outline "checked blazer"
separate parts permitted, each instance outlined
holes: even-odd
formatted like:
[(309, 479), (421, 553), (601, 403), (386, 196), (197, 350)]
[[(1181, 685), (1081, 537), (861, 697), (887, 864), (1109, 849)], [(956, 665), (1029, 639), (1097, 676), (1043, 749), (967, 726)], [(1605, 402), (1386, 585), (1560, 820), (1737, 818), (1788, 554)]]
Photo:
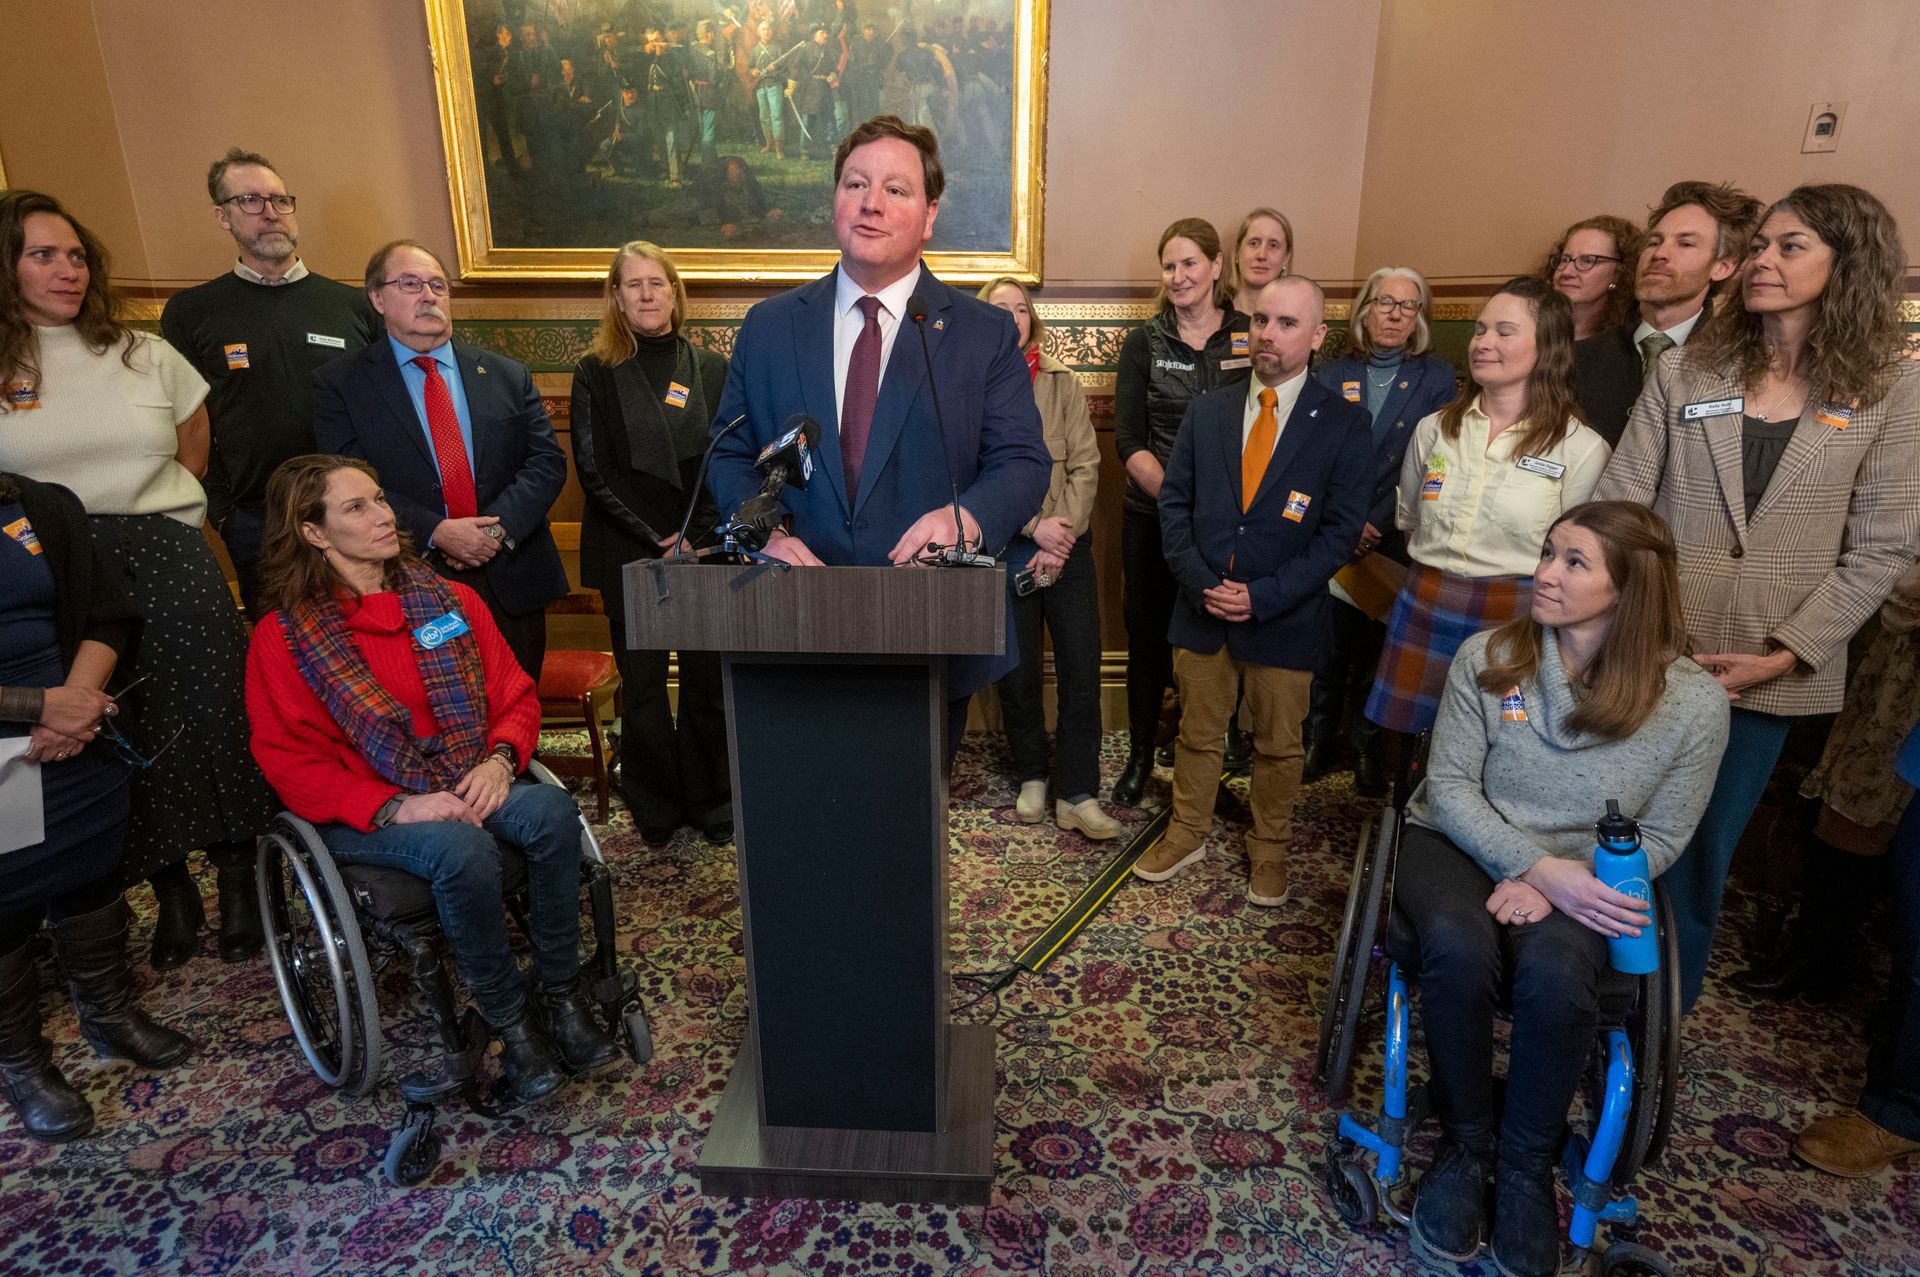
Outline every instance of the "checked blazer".
[(1913, 562), (1920, 521), (1920, 366), (1903, 360), (1881, 401), (1837, 414), (1816, 387), (1750, 523), (1745, 517), (1741, 409), (1708, 413), (1698, 405), (1725, 408), (1744, 394), (1735, 376), (1689, 358), (1685, 347), (1664, 353), (1631, 414), (1620, 444), (1593, 495), (1595, 499), (1625, 499), (1648, 506), (1667, 520), (1677, 544), (1683, 610), (1694, 652), (1766, 652), (1770, 643), (1794, 651), (1800, 663), (1785, 675), (1741, 692), (1740, 707), (1780, 715), (1828, 714), (1841, 708), (1845, 688), (1847, 643)]

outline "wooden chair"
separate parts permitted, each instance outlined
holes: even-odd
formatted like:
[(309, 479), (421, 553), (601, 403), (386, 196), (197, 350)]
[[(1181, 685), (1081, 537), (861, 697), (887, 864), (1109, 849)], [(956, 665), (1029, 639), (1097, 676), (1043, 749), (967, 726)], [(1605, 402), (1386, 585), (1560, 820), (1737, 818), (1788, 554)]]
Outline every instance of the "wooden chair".
[(613, 750), (609, 735), (613, 722), (621, 713), (621, 684), (613, 656), (607, 652), (584, 650), (558, 650), (546, 652), (538, 687), (543, 729), (582, 727), (587, 731), (589, 749), (586, 757), (541, 754), (541, 761), (556, 774), (590, 776), (594, 779), (597, 812), (594, 823), (605, 823), (609, 815)]

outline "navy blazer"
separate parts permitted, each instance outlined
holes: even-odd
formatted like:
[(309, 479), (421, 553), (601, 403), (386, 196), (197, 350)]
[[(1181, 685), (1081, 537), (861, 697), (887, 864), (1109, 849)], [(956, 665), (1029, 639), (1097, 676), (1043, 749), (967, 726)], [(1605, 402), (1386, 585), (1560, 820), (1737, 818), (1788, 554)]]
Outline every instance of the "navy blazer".
[[(1214, 653), (1224, 644), (1236, 660), (1280, 668), (1319, 671), (1331, 641), (1329, 579), (1349, 561), (1363, 531), (1371, 485), (1373, 447), (1368, 413), (1308, 377), (1280, 435), (1251, 507), (1243, 511), (1241, 501), (1242, 433), (1248, 389), (1242, 384), (1211, 392), (1190, 403), (1168, 463), (1159, 498), (1164, 554), (1180, 590), (1168, 633), (1172, 644), (1195, 652)], [(1205, 610), (1203, 592), (1227, 579), (1247, 583), (1253, 614), (1249, 621), (1226, 623)]]
[[(749, 311), (737, 335), (714, 431), (744, 413), (749, 419), (717, 444), (708, 483), (724, 519), (761, 488), (752, 464), (760, 449), (782, 433), (791, 414), (809, 413), (822, 427), (814, 477), (804, 492), (788, 487), (781, 496), (791, 532), (829, 565), (883, 565), (902, 534), (917, 518), (950, 502), (949, 465), (963, 505), (980, 524), (986, 552), (998, 555), (1045, 501), (1052, 464), (1012, 316), (940, 282), (922, 265), (917, 290), (928, 306), (926, 337), (944, 421), (947, 462), (943, 463), (919, 332), (903, 317), (894, 339), (872, 419), (857, 501), (849, 506), (841, 457), (834, 369), (835, 273), (759, 302)], [(957, 659), (949, 667), (949, 696), (959, 697), (999, 677), (1019, 663), (1009, 609), (1007, 650), (1003, 657)]]
[[(1383, 540), (1400, 540), (1395, 520), (1396, 492), (1404, 454), (1418, 421), (1448, 405), (1457, 394), (1457, 373), (1451, 362), (1429, 353), (1404, 360), (1379, 414), (1373, 455), (1374, 483), (1366, 520), (1382, 534)], [(1349, 355), (1318, 365), (1314, 376), (1326, 389), (1366, 410), (1366, 359)]]
[[(548, 524), (548, 513), (566, 483), (566, 460), (527, 368), (517, 362), (456, 340), (452, 346), (467, 399), (473, 438), (475, 487), (479, 514), (499, 517), (508, 540), (483, 570), (501, 608), (511, 616), (528, 616), (568, 593), (569, 585)], [(318, 451), (364, 459), (376, 468), (390, 504), (417, 551), (426, 554), (430, 535), (446, 514), (438, 469), (389, 342), (384, 336), (369, 346), (330, 361), (313, 374), (313, 424)]]

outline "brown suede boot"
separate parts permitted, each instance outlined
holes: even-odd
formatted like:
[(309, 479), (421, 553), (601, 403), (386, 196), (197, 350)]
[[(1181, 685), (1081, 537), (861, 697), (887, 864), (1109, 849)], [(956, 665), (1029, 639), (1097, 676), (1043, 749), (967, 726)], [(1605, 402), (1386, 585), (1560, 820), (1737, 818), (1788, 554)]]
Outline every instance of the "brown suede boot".
[(1895, 1159), (1920, 1151), (1920, 1141), (1905, 1139), (1878, 1125), (1858, 1111), (1818, 1118), (1796, 1138), (1792, 1146), (1793, 1154), (1820, 1171), (1846, 1178), (1868, 1178), (1886, 1170)]
[(1275, 907), (1288, 902), (1290, 891), (1284, 853), (1256, 853), (1250, 849), (1250, 872), (1247, 894), (1248, 901), (1256, 906)]

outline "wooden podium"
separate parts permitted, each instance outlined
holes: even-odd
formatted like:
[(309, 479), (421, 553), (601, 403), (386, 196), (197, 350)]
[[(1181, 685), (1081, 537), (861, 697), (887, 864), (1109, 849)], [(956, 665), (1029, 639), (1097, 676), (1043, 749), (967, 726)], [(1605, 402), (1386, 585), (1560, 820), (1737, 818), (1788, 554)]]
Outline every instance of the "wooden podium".
[(1005, 570), (842, 567), (717, 566), (683, 559), (632, 563), (626, 570), (627, 634), (637, 648), (722, 651), (748, 991), (749, 1030), (699, 1157), (702, 1191), (709, 1194), (986, 1204), (992, 1179), (994, 1071), (992, 1027), (948, 1024), (947, 784), (943, 755), (947, 725), (946, 656), (1004, 652)]

